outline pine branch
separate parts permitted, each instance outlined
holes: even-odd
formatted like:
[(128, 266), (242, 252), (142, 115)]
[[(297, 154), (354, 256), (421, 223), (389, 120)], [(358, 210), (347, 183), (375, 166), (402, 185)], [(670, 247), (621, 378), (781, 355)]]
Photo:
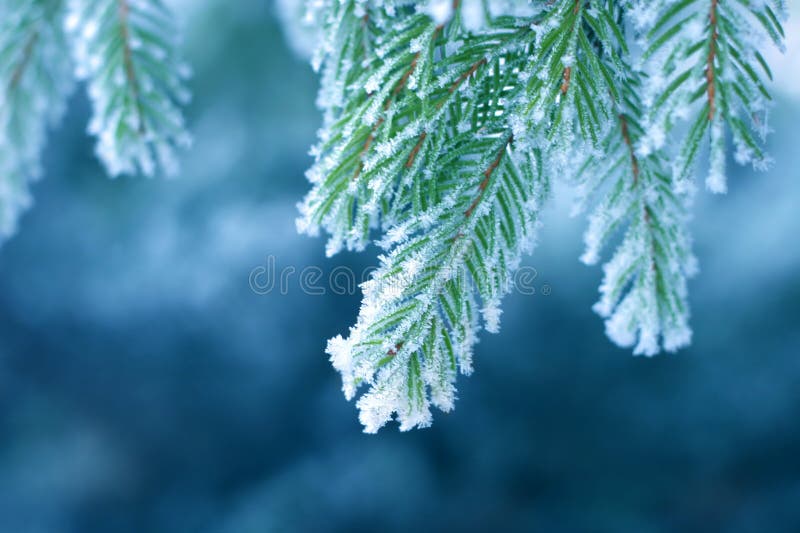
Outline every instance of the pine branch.
[(177, 34), (172, 16), (160, 0), (69, 0), (69, 13), (65, 24), (71, 36), (78, 76), (86, 80), (94, 111), (88, 130), (98, 137), (97, 153), (111, 175), (141, 173), (152, 176), (158, 167), (169, 175), (177, 172), (176, 148), (190, 145), (190, 141), (179, 106), (188, 102), (189, 94), (182, 82), (189, 74), (188, 67), (179, 59), (175, 39)]
[[(586, 235), (585, 263), (598, 262), (602, 249), (623, 233), (614, 253), (605, 266), (600, 300), (595, 306), (612, 341), (646, 355), (687, 346), (691, 337), (686, 281), (697, 270), (686, 222), (694, 188), (688, 178), (703, 136), (710, 130), (712, 171), (708, 187), (719, 191), (725, 124), (732, 131), (738, 159), (765, 160), (740, 116), (760, 114), (768, 94), (749, 60), (770, 75), (745, 22), (755, 17), (770, 36), (780, 43), (780, 23), (768, 4), (753, 7), (745, 0), (687, 0), (644, 2), (600, 0), (565, 0), (512, 6), (490, 0), (478, 13), (465, 2), (427, 1), (411, 6), (393, 2), (340, 0), (318, 5), (314, 18), (326, 12), (326, 38), (317, 59), (324, 69), (320, 100), (326, 115), (309, 178), (314, 186), (300, 208), (299, 230), (315, 235), (321, 228), (330, 234), (327, 253), (364, 248), (374, 233), (383, 234), (378, 243), (389, 251), (364, 289), (364, 304), (349, 337), (329, 340), (328, 353), (343, 377), (346, 397), (353, 398), (360, 384), (370, 388), (357, 402), (366, 431), (374, 432), (396, 413), (402, 430), (431, 424), (430, 403), (446, 411), (453, 407), (455, 371), (471, 372), (471, 353), (482, 313), (485, 330), (498, 330), (499, 301), (535, 227), (551, 176), (575, 174), (585, 202), (598, 198)], [(677, 159), (667, 149), (667, 139), (683, 135), (676, 121), (694, 114), (696, 120), (683, 137)], [(627, 17), (640, 35), (633, 49), (623, 21)]]
[(527, 120), (517, 128), (518, 136), (532, 139), (531, 144), (549, 151), (551, 159), (550, 164), (568, 167), (577, 146), (591, 149), (597, 146), (613, 120), (613, 97), (617, 91), (615, 79), (623, 66), (615, 51), (626, 46), (620, 28), (604, 9), (597, 8), (606, 2), (563, 1), (555, 3), (533, 26), (535, 38), (530, 44), (529, 53), (520, 76), (528, 84), (522, 99)]
[[(401, 430), (430, 425), (429, 403), (445, 411), (452, 409), (455, 398), (454, 385), (456, 370), (468, 375), (472, 369), (472, 347), (477, 337), (479, 312), (487, 330), (494, 332), (499, 328), (499, 299), (510, 289), (510, 279), (523, 251), (529, 249), (536, 230), (539, 207), (549, 188), (532, 160), (514, 161), (510, 134), (493, 134), (477, 138), (470, 134), (460, 134), (446, 144), (446, 153), (453, 151), (476, 154), (474, 160), (460, 162), (457, 170), (434, 176), (435, 189), (442, 191), (441, 201), (415, 223), (407, 224), (382, 244), (392, 249), (370, 281), (364, 285), (364, 303), (357, 322), (347, 339), (338, 337), (329, 341), (328, 350), (334, 365), (343, 375), (345, 395), (352, 398), (358, 385), (369, 384), (371, 389), (358, 400), (361, 418), (367, 432), (375, 432), (397, 412)], [(421, 220), (438, 220), (428, 228)], [(481, 177), (476, 187), (471, 177)]]
[[(548, 188), (530, 174), (535, 166), (528, 159), (522, 173), (510, 159), (513, 135), (507, 121), (506, 102), (523, 88), (503, 65), (513, 55), (523, 55), (528, 48), (529, 27), (499, 26), (488, 37), (464, 39), (456, 55), (436, 48), (440, 38), (460, 31), (458, 26), (438, 24), (425, 17), (410, 14), (396, 35), (390, 34), (387, 47), (405, 51), (389, 63), (378, 59), (363, 84), (364, 94), (352, 93), (362, 104), (349, 118), (360, 126), (360, 132), (338, 131), (349, 123), (335, 123), (326, 137), (346, 139), (346, 149), (321, 147), (323, 167), (311, 171), (332, 180), (316, 186), (303, 208), (309, 214), (315, 213), (313, 199), (323, 198), (332, 206), (332, 195), (341, 194), (344, 209), (324, 222), (333, 235), (329, 250), (334, 252), (354, 228), (361, 229), (360, 240), (347, 242), (352, 247), (361, 246), (369, 235), (367, 222), (381, 205), (387, 237), (382, 246), (393, 249), (373, 278), (365, 287), (365, 304), (349, 339), (331, 339), (328, 350), (335, 366), (342, 372), (346, 396), (352, 397), (358, 384), (369, 383), (372, 387), (358, 402), (366, 431), (377, 431), (396, 411), (403, 430), (430, 423), (428, 387), (435, 405), (444, 410), (452, 409), (456, 365), (465, 373), (471, 372), (471, 350), (477, 334), (478, 310), (474, 292), (481, 298), (487, 330), (498, 330), (499, 298), (508, 290), (509, 278), (533, 232), (538, 206)], [(373, 212), (357, 205), (353, 184), (364, 183), (362, 205), (372, 201)], [(351, 226), (349, 217), (355, 203), (356, 223)], [(482, 177), (473, 187), (467, 186), (472, 176)], [(323, 189), (331, 183), (340, 189)]]
[(649, 45), (644, 55), (651, 83), (647, 91), (654, 103), (652, 122), (667, 131), (672, 129), (677, 120), (690, 119), (688, 130), (684, 136), (673, 171), (679, 180), (688, 180), (707, 133), (710, 147), (710, 169), (705, 183), (711, 192), (725, 192), (727, 188), (725, 174), (726, 128), (730, 133), (736, 149), (735, 158), (741, 164), (752, 163), (755, 168), (766, 168), (770, 161), (761, 146), (768, 131), (767, 110), (771, 97), (766, 87), (765, 78), (771, 79), (771, 73), (759, 50), (767, 40), (783, 48), (783, 31), (779, 19), (785, 15), (780, 2), (739, 0), (685, 0), (664, 3), (647, 34)]
[[(347, 105), (328, 107), (322, 140), (315, 150), (317, 161), (307, 175), (315, 186), (301, 207), (302, 218), (297, 223), (301, 231), (316, 235), (321, 225), (331, 234), (327, 252), (331, 255), (345, 245), (352, 249), (363, 249), (380, 211), (386, 228), (410, 211), (418, 213), (425, 207), (425, 200), (417, 187), (411, 187), (422, 169), (437, 164), (428, 158), (430, 151), (435, 152), (434, 139), (429, 133), (446, 127), (452, 118), (446, 105), (461, 96), (460, 92), (468, 89), (470, 79), (477, 83), (491, 72), (487, 65), (506, 52), (505, 44), (521, 30), (510, 28), (465, 41), (457, 54), (444, 55), (441, 46), (445, 29), (425, 16), (410, 14), (398, 18), (379, 48), (368, 56), (351, 57), (338, 68), (326, 65), (326, 72), (336, 71), (340, 76), (323, 75), (322, 101), (335, 102), (348, 93)], [(363, 18), (357, 16), (355, 3), (351, 3), (350, 28), (352, 35), (338, 38), (344, 43), (358, 42), (363, 31)], [(369, 21), (378, 20), (380, 13), (375, 12)]]
[(642, 155), (637, 154), (636, 147), (646, 134), (641, 123), (647, 112), (637, 95), (641, 82), (636, 72), (630, 72), (623, 85), (627, 90), (618, 104), (619, 126), (608, 133), (601, 156), (592, 156), (585, 164), (582, 187), (588, 191), (605, 191), (603, 198), (590, 217), (590, 223), (585, 235), (586, 250), (581, 259), (588, 264), (595, 264), (603, 247), (620, 228), (627, 226), (621, 241), (612, 257), (604, 266), (604, 278), (600, 288), (601, 298), (593, 309), (606, 319), (606, 332), (613, 341), (623, 347), (635, 346), (634, 354), (655, 355), (662, 348), (671, 351), (687, 346), (692, 338), (688, 323), (687, 279), (695, 274), (697, 269), (687, 228), (687, 211), (692, 191), (676, 188), (671, 175), (666, 170), (666, 156), (661, 149)]
[(66, 43), (61, 27), (61, 3), (55, 0), (9, 0), (0, 6), (0, 239), (4, 239), (15, 233), (19, 216), (31, 203), (29, 183), (41, 174), (40, 155), (45, 143), (46, 130), (58, 122), (64, 111), (66, 98), (72, 88), (70, 62), (64, 60), (63, 53)]

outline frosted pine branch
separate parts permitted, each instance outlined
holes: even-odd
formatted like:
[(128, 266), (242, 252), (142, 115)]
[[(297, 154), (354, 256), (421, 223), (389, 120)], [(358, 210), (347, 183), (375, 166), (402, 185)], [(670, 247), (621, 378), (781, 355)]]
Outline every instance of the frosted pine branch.
[(39, 158), (44, 145), (47, 129), (57, 123), (64, 111), (66, 99), (72, 87), (70, 62), (64, 56), (66, 41), (61, 25), (62, 9), (58, 0), (8, 0), (0, 4), (0, 239), (5, 239), (16, 231), (19, 214), (31, 204), (29, 183), (41, 174)]
[(602, 192), (603, 197), (590, 216), (590, 223), (585, 235), (586, 250), (581, 259), (589, 265), (598, 262), (602, 248), (621, 228), (626, 227), (622, 239), (611, 259), (603, 266), (604, 276), (600, 289), (601, 297), (594, 307), (595, 311), (606, 319), (606, 333), (618, 345), (627, 347), (634, 346), (634, 354), (655, 355), (662, 348), (671, 351), (687, 346), (692, 338), (688, 323), (687, 279), (696, 273), (696, 261), (691, 252), (691, 242), (686, 225), (688, 216), (687, 212), (693, 189), (673, 187), (663, 148), (649, 149), (646, 154), (636, 148), (642, 144), (647, 133), (641, 124), (646, 111), (638, 96), (638, 90), (641, 84), (638, 74), (631, 72), (626, 78), (617, 106), (618, 121), (608, 134), (601, 155), (591, 157), (584, 163), (579, 183), (584, 191)]
[[(780, 21), (787, 15), (782, 1), (758, 0), (693, 0), (678, 2), (660, 2), (660, 9), (650, 7), (652, 24), (642, 23), (647, 29), (643, 70), (649, 74), (650, 84), (645, 91), (653, 106), (652, 123), (670, 131), (675, 122), (689, 120), (673, 170), (678, 180), (690, 180), (694, 163), (706, 137), (710, 148), (710, 166), (705, 182), (711, 192), (725, 192), (727, 188), (725, 173), (726, 130), (730, 133), (735, 147), (735, 160), (741, 164), (751, 163), (758, 170), (768, 167), (770, 161), (761, 146), (769, 130), (767, 113), (771, 97), (765, 82), (773, 76), (761, 52), (766, 45), (773, 44), (783, 49), (783, 32)], [(646, 12), (648, 3), (643, 1), (640, 10)]]
[(323, 72), (319, 103), (325, 115), (309, 176), (313, 188), (300, 206), (299, 230), (313, 235), (322, 230), (329, 234), (328, 255), (343, 249), (361, 250), (373, 239), (387, 251), (371, 280), (365, 283), (362, 309), (348, 336), (330, 339), (327, 351), (343, 378), (345, 395), (352, 399), (361, 385), (369, 389), (356, 401), (366, 432), (375, 432), (396, 414), (401, 430), (430, 425), (432, 405), (446, 412), (454, 407), (456, 372), (472, 372), (472, 347), (481, 328), (494, 333), (499, 328), (500, 298), (507, 292), (509, 279), (537, 230), (539, 212), (553, 178), (563, 176), (578, 189), (582, 207), (593, 202), (583, 261), (594, 265), (609, 244), (617, 247), (606, 263), (596, 311), (605, 318), (609, 338), (646, 356), (683, 347), (691, 342), (687, 281), (697, 270), (687, 225), (694, 186), (691, 173), (705, 138), (710, 151), (709, 190), (724, 191), (725, 132), (732, 134), (737, 161), (763, 167), (768, 159), (759, 145), (767, 131), (768, 68), (760, 52), (767, 40), (782, 45), (781, 6), (767, 1), (728, 0), (624, 1), (577, 0), (518, 2), (439, 1), (417, 2), (330, 0), (310, 2), (306, 21), (317, 21), (316, 35), (324, 35), (312, 62)]
[[(457, 370), (468, 375), (472, 370), (472, 348), (476, 339), (481, 315), (487, 330), (497, 331), (499, 324), (498, 300), (510, 289), (510, 278), (524, 249), (529, 249), (537, 227), (538, 206), (547, 194), (547, 186), (533, 161), (516, 162), (511, 137), (495, 136), (484, 139), (462, 134), (449, 143), (451, 148), (478, 154), (496, 154), (490, 157), (478, 156), (460, 171), (436, 176), (436, 187), (447, 191), (428, 215), (442, 221), (433, 227), (407, 225), (404, 230), (417, 235), (391, 246), (391, 251), (381, 259), (381, 267), (364, 286), (364, 303), (357, 323), (346, 340), (337, 338), (328, 345), (333, 364), (343, 373), (346, 396), (352, 397), (358, 384), (370, 384), (370, 390), (357, 402), (366, 431), (373, 432), (387, 422), (393, 412), (397, 412), (402, 429), (430, 424), (429, 402), (445, 411), (452, 409), (455, 396), (454, 381)], [(521, 202), (524, 209), (512, 209), (515, 200)], [(482, 310), (475, 298), (476, 294), (483, 303)], [(476, 173), (480, 178), (476, 187), (474, 181)]]
[(191, 69), (180, 59), (176, 26), (171, 14), (160, 0), (3, 0), (0, 4), (0, 240), (15, 232), (18, 216), (32, 202), (27, 185), (41, 173), (39, 161), (48, 127), (53, 126), (64, 112), (66, 100), (74, 85), (73, 77), (85, 81), (93, 106), (93, 115), (88, 130), (98, 138), (96, 151), (110, 175), (143, 173), (150, 176), (158, 170), (173, 175), (177, 170), (176, 148), (191, 144), (180, 108), (190, 97), (184, 83)]
[(187, 102), (190, 95), (182, 83), (190, 72), (177, 53), (175, 24), (170, 13), (160, 0), (68, 0), (69, 12), (64, 24), (72, 39), (78, 78), (86, 80), (94, 112), (88, 131), (98, 137), (97, 153), (111, 175), (141, 173), (152, 176), (158, 166), (169, 175), (177, 173), (177, 163), (174, 151), (177, 146), (186, 146), (191, 142), (178, 106)]

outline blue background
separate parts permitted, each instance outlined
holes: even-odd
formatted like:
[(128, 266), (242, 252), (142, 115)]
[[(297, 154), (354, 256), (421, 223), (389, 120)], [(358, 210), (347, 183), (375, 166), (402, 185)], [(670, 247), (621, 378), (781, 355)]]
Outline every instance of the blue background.
[(22, 218), (20, 233), (0, 249), (0, 532), (145, 532), (406, 531), (410, 530), (590, 532), (800, 532), (800, 199), (799, 100), (779, 88), (770, 147), (777, 164), (765, 174), (734, 166), (727, 196), (699, 195), (692, 224), (702, 273), (690, 283), (695, 339), (691, 349), (651, 359), (636, 358), (607, 341), (601, 320), (591, 311), (602, 272), (578, 263), (584, 219), (568, 219), (562, 199), (548, 209), (539, 247), (526, 263), (537, 270), (537, 295), (513, 294), (505, 300), (501, 333), (480, 335), (473, 377), (459, 377), (457, 410), (447, 416), (436, 411), (433, 428), (402, 434), (390, 425), (377, 436), (362, 435), (354, 405), (342, 399), (339, 378), (324, 356), (325, 339), (346, 331), (358, 312), (359, 295), (305, 295), (294, 276), (286, 293), (255, 294), (248, 285), (249, 273), (273, 255), (278, 268), (318, 266), (326, 273), (343, 264), (359, 271), (375, 262), (375, 251), (324, 258), (324, 241), (296, 235), (294, 205), (309, 188), (303, 176), (320, 119), (314, 104), (317, 79), (305, 62), (290, 52), (270, 7), (263, 2), (209, 0), (187, 8), (187, 55), (195, 70), (189, 120), (196, 137), (179, 179), (107, 179), (93, 156), (93, 142), (85, 135), (88, 101), (77, 92), (63, 126), (50, 136), (44, 180), (32, 187), (37, 205)]

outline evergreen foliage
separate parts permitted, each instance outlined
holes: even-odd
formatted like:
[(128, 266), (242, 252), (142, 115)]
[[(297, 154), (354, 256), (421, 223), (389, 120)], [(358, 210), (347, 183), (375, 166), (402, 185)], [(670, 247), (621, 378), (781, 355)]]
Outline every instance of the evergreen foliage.
[(178, 56), (175, 25), (169, 12), (160, 0), (0, 0), (0, 239), (14, 234), (20, 212), (30, 204), (29, 183), (40, 175), (40, 158), (47, 130), (58, 122), (74, 85), (73, 78), (85, 80), (94, 111), (88, 130), (98, 138), (97, 153), (110, 175), (143, 173), (151, 176), (158, 168), (169, 174), (178, 170), (173, 148), (189, 144), (179, 106), (190, 98), (182, 82), (189, 72)]
[(44, 1), (22, 0), (1, 0), (0, 5), (0, 240), (4, 240), (16, 231), (18, 217), (31, 203), (29, 183), (41, 175), (39, 159), (44, 145), (47, 128), (59, 120), (64, 111), (66, 98), (72, 87), (70, 63), (63, 56), (67, 41), (60, 22), (63, 13), (61, 3), (56, 0)]
[(605, 265), (596, 312), (606, 319), (607, 335), (616, 343), (646, 355), (679, 349), (691, 342), (686, 282), (697, 270), (687, 226), (697, 156), (706, 144), (709, 150), (708, 190), (723, 193), (726, 132), (733, 141), (736, 161), (762, 168), (769, 162), (761, 147), (767, 131), (769, 69), (760, 51), (769, 41), (782, 47), (784, 7), (780, 2), (739, 0), (613, 1), (609, 0), (404, 2), (397, 1), (333, 0), (309, 2), (307, 20), (317, 21), (321, 43), (313, 60), (323, 79), (318, 102), (325, 116), (308, 175), (313, 187), (300, 206), (299, 230), (308, 234), (329, 233), (328, 255), (344, 249), (362, 250), (372, 238), (385, 250), (380, 267), (363, 287), (363, 306), (348, 336), (332, 338), (327, 345), (333, 366), (342, 373), (346, 398), (353, 398), (361, 384), (369, 388), (357, 401), (365, 431), (374, 433), (396, 414), (402, 431), (431, 424), (430, 404), (447, 411), (453, 408), (455, 375), (472, 371), (472, 350), (479, 330), (498, 331), (500, 298), (507, 292), (523, 251), (530, 250), (538, 228), (538, 217), (554, 179), (562, 175), (578, 192), (577, 212), (591, 205), (583, 262), (597, 264), (607, 243), (619, 241)]

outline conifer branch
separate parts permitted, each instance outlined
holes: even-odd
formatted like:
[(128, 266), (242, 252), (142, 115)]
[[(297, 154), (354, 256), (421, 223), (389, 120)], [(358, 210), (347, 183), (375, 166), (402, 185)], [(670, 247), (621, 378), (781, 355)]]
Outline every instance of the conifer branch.
[(176, 28), (171, 14), (160, 0), (6, 0), (0, 3), (0, 240), (13, 233), (20, 213), (31, 203), (27, 184), (41, 173), (39, 160), (48, 127), (53, 126), (63, 113), (67, 98), (74, 85), (73, 76), (86, 81), (94, 112), (88, 131), (98, 137), (97, 153), (110, 175), (141, 172), (151, 176), (158, 168), (169, 175), (178, 171), (175, 149), (190, 144), (190, 137), (185, 128), (180, 108), (191, 98), (183, 83), (191, 70), (179, 57)]
[(72, 88), (70, 62), (62, 57), (66, 45), (61, 23), (62, 12), (60, 2), (53, 0), (9, 0), (0, 6), (0, 102), (0, 240), (4, 240), (16, 231), (19, 216), (32, 203), (28, 185), (41, 174), (40, 155), (45, 143), (47, 129), (59, 121), (65, 107), (65, 101)]
[[(364, 303), (349, 336), (331, 339), (327, 348), (334, 366), (342, 373), (345, 395), (352, 399), (360, 385), (369, 387), (357, 402), (366, 431), (375, 432), (396, 414), (402, 430), (431, 424), (430, 404), (446, 411), (453, 407), (455, 374), (471, 372), (471, 350), (481, 323), (490, 333), (498, 330), (499, 304), (523, 251), (529, 249), (552, 175), (573, 175), (583, 203), (595, 202), (586, 234), (585, 263), (598, 263), (603, 249), (621, 233), (619, 243), (605, 266), (597, 312), (606, 319), (606, 331), (613, 341), (644, 355), (681, 348), (691, 341), (686, 281), (697, 271), (687, 227), (689, 205), (694, 189), (687, 177), (705, 131), (711, 131), (712, 172), (718, 171), (724, 123), (731, 129), (741, 160), (763, 157), (737, 108), (760, 115), (762, 101), (753, 96), (768, 96), (749, 59), (769, 73), (744, 24), (753, 16), (779, 44), (782, 29), (769, 5), (754, 7), (746, 0), (635, 1), (569, 0), (523, 3), (486, 2), (483, 10), (473, 11), (467, 3), (436, 0), (409, 5), (388, 1), (336, 0), (320, 6), (326, 34), (316, 65), (324, 65), (320, 100), (326, 116), (309, 175), (313, 188), (300, 207), (299, 230), (315, 235), (321, 228), (329, 233), (328, 252), (363, 248), (375, 233), (386, 252), (380, 268), (364, 286)], [(679, 119), (695, 115), (676, 158), (666, 138), (682, 139)], [(644, 40), (643, 60), (634, 62), (631, 47)], [(719, 189), (719, 178), (709, 177), (709, 188)], [(625, 18), (639, 35), (630, 35)]]
[[(665, 2), (659, 7), (647, 32), (649, 46), (645, 52), (645, 66), (652, 79), (646, 91), (654, 103), (652, 121), (659, 131), (672, 130), (675, 124), (684, 119), (690, 119), (688, 130), (683, 138), (673, 170), (677, 180), (685, 183), (690, 180), (693, 167), (707, 133), (710, 152), (710, 167), (706, 182), (707, 188), (713, 192), (724, 192), (728, 189), (725, 174), (726, 128), (730, 133), (736, 148), (735, 159), (741, 164), (752, 163), (756, 169), (766, 168), (770, 161), (760, 146), (767, 133), (767, 108), (771, 98), (763, 79), (772, 77), (759, 49), (764, 41), (772, 40), (778, 47), (783, 47), (783, 33), (779, 19), (785, 13), (779, 1), (752, 2), (747, 0), (686, 0), (682, 2)], [(751, 117), (749, 123), (740, 117)]]
[(151, 176), (158, 169), (167, 174), (176, 174), (178, 166), (175, 149), (190, 145), (191, 139), (185, 128), (180, 106), (187, 103), (190, 96), (183, 83), (190, 71), (179, 57), (176, 39), (177, 33), (172, 15), (160, 0), (68, 0), (69, 13), (65, 24), (71, 36), (73, 52), (79, 77), (86, 80), (94, 112), (88, 131), (98, 137), (97, 153), (110, 175), (143, 173)]

